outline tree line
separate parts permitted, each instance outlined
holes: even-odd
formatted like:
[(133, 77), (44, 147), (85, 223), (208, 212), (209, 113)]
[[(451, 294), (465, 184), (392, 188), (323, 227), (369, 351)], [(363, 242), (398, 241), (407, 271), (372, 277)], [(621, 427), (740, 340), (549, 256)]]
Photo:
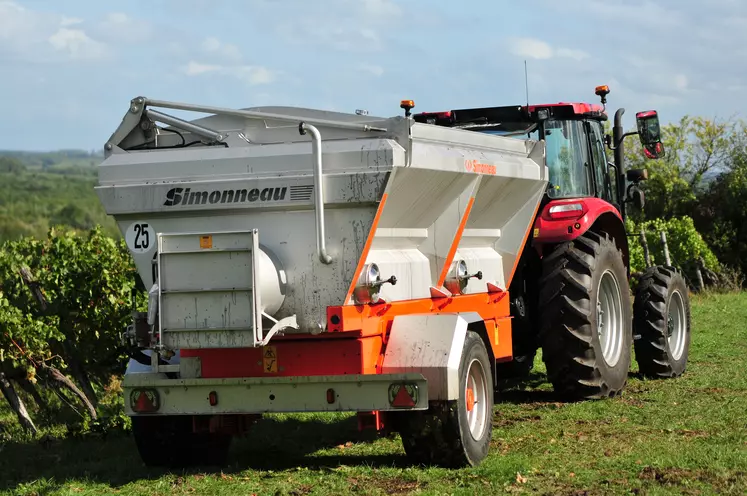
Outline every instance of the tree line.
[[(703, 262), (712, 285), (729, 289), (743, 286), (747, 267), (747, 186), (747, 126), (744, 121), (736, 119), (714, 119), (686, 116), (679, 121), (662, 127), (662, 140), (665, 150), (664, 158), (651, 161), (645, 158), (640, 147), (631, 144), (626, 147), (626, 163), (628, 168), (647, 168), (649, 179), (640, 183), (647, 198), (642, 213), (633, 210), (628, 228), (631, 233), (638, 233), (641, 226), (646, 227), (649, 244), (654, 246), (656, 263), (663, 263), (663, 255), (657, 231), (664, 230), (668, 236), (674, 264), (682, 267), (692, 281), (696, 263)], [(639, 240), (631, 238), (639, 266), (642, 262), (642, 249)]]

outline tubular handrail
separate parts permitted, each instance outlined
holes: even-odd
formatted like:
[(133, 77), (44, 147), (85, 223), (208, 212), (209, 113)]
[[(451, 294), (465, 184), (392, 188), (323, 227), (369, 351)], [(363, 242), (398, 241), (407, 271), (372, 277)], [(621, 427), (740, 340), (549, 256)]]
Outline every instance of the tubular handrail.
[(299, 134), (304, 135), (308, 132), (312, 137), (312, 150), (314, 161), (314, 167), (313, 172), (315, 195), (315, 206), (317, 249), (317, 253), (321, 262), (325, 264), (330, 264), (333, 258), (327, 253), (326, 246), (324, 203), (322, 156), (322, 148), (321, 135), (318, 129), (314, 126), (302, 121), (299, 124)]
[(183, 103), (149, 99), (144, 97), (139, 97), (133, 100), (134, 107), (140, 105), (145, 106), (165, 108), (214, 114), (229, 115), (247, 118), (260, 119), (267, 119), (292, 122), (304, 121), (321, 126), (362, 131), (367, 131), (386, 132), (387, 129), (366, 124), (343, 122), (325, 119), (307, 118), (303, 118), (295, 116), (257, 111), (241, 110), (218, 107), (198, 105)]

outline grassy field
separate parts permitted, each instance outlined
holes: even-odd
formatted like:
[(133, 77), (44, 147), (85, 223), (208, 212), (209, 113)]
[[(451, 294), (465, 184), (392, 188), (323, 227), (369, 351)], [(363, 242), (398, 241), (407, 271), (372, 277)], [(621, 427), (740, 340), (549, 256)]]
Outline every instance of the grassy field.
[(747, 494), (747, 294), (694, 297), (693, 301), (693, 342), (687, 375), (676, 381), (646, 381), (639, 378), (634, 367), (626, 394), (614, 400), (565, 404), (556, 402), (545, 379), (539, 357), (536, 372), (528, 383), (501, 396), (495, 410), (492, 454), (480, 468), (459, 470), (423, 469), (407, 465), (398, 439), (377, 439), (357, 433), (355, 419), (346, 415), (302, 415), (270, 417), (260, 423), (256, 431), (234, 445), (230, 466), (221, 471), (194, 471), (173, 474), (144, 468), (140, 463), (131, 438), (125, 435), (64, 437), (61, 428), (50, 428), (41, 439), (24, 441), (6, 410), (0, 414), (5, 439), (0, 446), (0, 491), (10, 494), (254, 494), (262, 495), (353, 494), (497, 494), (512, 493), (555, 494)]

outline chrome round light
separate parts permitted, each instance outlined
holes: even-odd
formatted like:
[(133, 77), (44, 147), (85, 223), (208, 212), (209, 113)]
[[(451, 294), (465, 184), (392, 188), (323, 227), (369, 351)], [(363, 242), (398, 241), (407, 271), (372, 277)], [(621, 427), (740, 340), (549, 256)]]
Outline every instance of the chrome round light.
[(364, 266), (354, 291), (353, 295), (356, 303), (360, 304), (377, 303), (379, 299), (379, 293), (382, 283), (380, 270), (377, 264), (373, 263), (369, 263)]
[(445, 288), (452, 294), (462, 294), (466, 288), (471, 277), (468, 272), (468, 268), (466, 262), (460, 259), (461, 260), (455, 260), (452, 264), (447, 277), (444, 283)]

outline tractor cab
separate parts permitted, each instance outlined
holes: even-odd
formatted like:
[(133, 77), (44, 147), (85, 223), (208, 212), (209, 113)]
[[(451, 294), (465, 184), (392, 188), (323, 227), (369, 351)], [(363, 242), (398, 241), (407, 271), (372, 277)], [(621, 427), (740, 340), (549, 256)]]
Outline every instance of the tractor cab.
[[(596, 88), (596, 94), (602, 98), (602, 105), (585, 103), (560, 103), (541, 105), (488, 107), (413, 114), (415, 122), (426, 123), (492, 134), (545, 141), (547, 166), (549, 171), (549, 182), (545, 202), (560, 199), (597, 197), (613, 205), (623, 216), (626, 199), (625, 178), (621, 154), (612, 161), (608, 160), (605, 144), (613, 150), (622, 143), (614, 144), (611, 137), (605, 136), (604, 123), (608, 118), (604, 106), (609, 89), (605, 85)], [(663, 151), (659, 135), (658, 115), (655, 110), (636, 114), (638, 133), (641, 139), (648, 158), (658, 158)], [(645, 171), (631, 171), (627, 179), (637, 182), (646, 177)], [(637, 201), (642, 207), (642, 195), (636, 190)]]

